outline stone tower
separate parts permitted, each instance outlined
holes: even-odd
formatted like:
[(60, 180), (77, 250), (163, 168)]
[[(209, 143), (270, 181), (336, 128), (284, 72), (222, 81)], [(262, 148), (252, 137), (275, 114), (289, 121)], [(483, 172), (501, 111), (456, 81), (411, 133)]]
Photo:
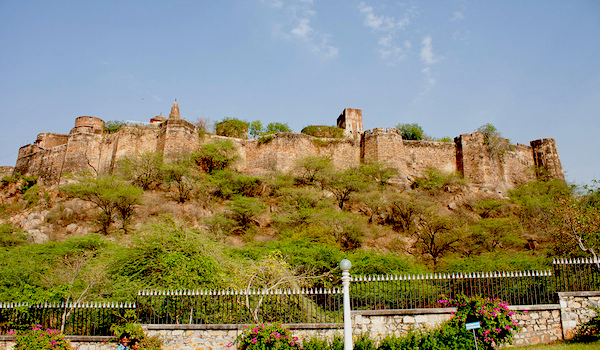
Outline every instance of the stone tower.
[(359, 140), (363, 132), (362, 109), (345, 108), (342, 113), (337, 120), (337, 127), (344, 129), (344, 135), (348, 137), (353, 137)]
[(546, 138), (537, 140), (529, 142), (532, 148), (534, 161), (535, 165), (538, 170), (538, 175), (564, 180), (564, 175), (560, 159), (558, 153), (555, 140), (552, 138)]
[(169, 119), (181, 119), (181, 118), (177, 101), (176, 99), (172, 107), (169, 117)]

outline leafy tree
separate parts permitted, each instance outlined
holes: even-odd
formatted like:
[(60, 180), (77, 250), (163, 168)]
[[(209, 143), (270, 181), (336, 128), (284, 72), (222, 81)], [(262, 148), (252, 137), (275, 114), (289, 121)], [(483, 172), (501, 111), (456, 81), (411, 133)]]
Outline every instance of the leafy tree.
[(428, 256), (435, 267), (441, 258), (454, 250), (461, 239), (461, 234), (456, 227), (460, 225), (455, 219), (431, 213), (427, 215), (421, 215), (417, 218), (418, 223), (414, 231), (413, 230), (416, 241), (413, 245), (413, 251), (425, 256)]
[(373, 181), (377, 183), (381, 186), (389, 185), (389, 180), (395, 175), (397, 175), (397, 170), (387, 166), (379, 162), (369, 162), (371, 163), (361, 164), (360, 167), (360, 172)]
[(196, 189), (198, 180), (199, 180), (200, 176), (194, 167), (191, 159), (185, 156), (181, 156), (174, 160), (161, 165), (161, 173), (164, 181), (169, 184), (170, 188), (173, 188), (178, 202), (183, 203), (191, 198), (194, 190)]
[(127, 125), (126, 122), (122, 121), (112, 120), (104, 123), (103, 128), (104, 132), (105, 132), (109, 134), (114, 133), (118, 131), (123, 127)]
[(192, 156), (198, 166), (206, 172), (210, 174), (218, 170), (222, 170), (234, 164), (239, 157), (236, 153), (236, 148), (231, 140), (224, 140), (216, 139), (207, 144), (202, 145), (199, 151), (194, 153)]
[(430, 168), (425, 171), (424, 176), (416, 179), (411, 186), (414, 189), (423, 189), (430, 192), (430, 193), (453, 192), (466, 186), (466, 180), (463, 179), (455, 173), (445, 173), (436, 168)]
[(248, 133), (249, 123), (245, 121), (235, 118), (230, 118), (226, 117), (222, 121), (215, 124), (215, 130), (217, 135), (238, 138), (247, 138)]
[(211, 131), (211, 126), (210, 119), (208, 118), (197, 118), (195, 123), (194, 124), (198, 129), (199, 132), (203, 134), (210, 133)]
[(126, 227), (133, 215), (135, 206), (139, 204), (142, 191), (140, 188), (128, 184), (116, 176), (99, 176), (97, 177), (86, 174), (79, 178), (77, 182), (66, 185), (62, 189), (67, 195), (81, 199), (95, 204), (101, 211), (99, 222), (101, 226), (101, 231), (106, 234), (111, 224), (114, 222), (115, 218), (120, 216), (122, 224), (122, 229), (127, 232)]
[(333, 165), (332, 161), (330, 157), (322, 156), (306, 156), (299, 159), (296, 163), (296, 169), (300, 174), (300, 178), (304, 183), (311, 184), (315, 183), (321, 176), (323, 174), (333, 169)]
[(512, 248), (522, 242), (517, 233), (516, 223), (513, 218), (507, 217), (509, 218), (486, 218), (478, 221), (471, 229), (470, 240), (473, 243), (468, 245), (467, 249), (484, 250), (492, 252), (502, 249)]
[(484, 137), (484, 141), (487, 146), (489, 152), (501, 161), (503, 161), (503, 157), (506, 152), (511, 150), (511, 146), (509, 140), (502, 137), (501, 133), (497, 129), (494, 125), (488, 123), (479, 127), (476, 131), (483, 133)]
[(224, 199), (228, 199), (236, 195), (241, 195), (251, 197), (256, 197), (260, 196), (265, 188), (264, 184), (260, 177), (242, 174), (238, 172), (230, 170), (221, 170), (219, 171), (215, 171), (208, 179), (210, 184), (214, 187), (213, 194)]
[(124, 178), (131, 181), (135, 185), (147, 190), (156, 187), (160, 182), (160, 170), (163, 160), (162, 155), (156, 152), (146, 151), (141, 153), (137, 152), (134, 155), (125, 157), (118, 161), (118, 172)]
[(281, 132), (292, 132), (292, 130), (287, 123), (272, 122), (267, 125), (265, 132), (265, 134), (271, 134)]
[(395, 228), (400, 229), (406, 232), (411, 232), (415, 227), (418, 218), (426, 212), (428, 205), (421, 200), (416, 199), (407, 194), (403, 193), (391, 196), (390, 201), (390, 211), (386, 219), (387, 223), (392, 224)]
[(266, 206), (258, 199), (250, 197), (239, 196), (227, 203), (227, 210), (225, 214), (225, 217), (231, 220), (232, 225), (228, 229), (229, 232), (235, 234), (242, 234), (255, 228), (258, 224), (255, 218), (266, 210)]
[(224, 253), (226, 247), (217, 242), (208, 235), (197, 230), (188, 228), (179, 224), (169, 217), (163, 216), (160, 220), (145, 227), (144, 234), (134, 237), (130, 246), (122, 248), (110, 270), (111, 274), (126, 279), (128, 287), (133, 293), (139, 288), (216, 288), (224, 285), (225, 275), (230, 263)]
[(416, 123), (408, 124), (410, 123), (401, 123), (396, 126), (397, 129), (401, 131), (402, 138), (405, 140), (424, 140), (424, 132), (421, 126)]
[(259, 120), (255, 120), (250, 123), (249, 129), (249, 133), (252, 138), (254, 138), (263, 134), (264, 133), (264, 129), (261, 121)]
[(337, 201), (339, 208), (343, 209), (345, 203), (350, 199), (352, 194), (356, 192), (359, 192), (367, 188), (368, 182), (364, 175), (355, 169), (350, 168), (342, 171), (332, 171), (326, 174), (323, 181), (323, 187), (333, 193), (333, 194)]
[[(582, 252), (589, 255), (596, 260), (598, 257), (600, 246), (600, 209), (594, 206), (587, 205), (585, 198), (572, 195), (558, 198), (559, 205), (553, 206), (552, 211), (554, 215), (553, 222), (556, 229), (555, 234), (558, 241), (556, 245), (559, 251), (568, 248), (576, 247)], [(600, 270), (600, 263), (598, 267)]]

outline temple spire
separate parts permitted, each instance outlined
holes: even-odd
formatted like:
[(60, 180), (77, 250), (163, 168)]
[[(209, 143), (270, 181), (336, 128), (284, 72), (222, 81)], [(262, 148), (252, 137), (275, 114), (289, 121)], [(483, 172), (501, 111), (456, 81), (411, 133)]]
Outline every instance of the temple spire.
[(169, 117), (169, 119), (181, 119), (181, 118), (178, 105), (176, 98), (175, 101), (172, 107)]

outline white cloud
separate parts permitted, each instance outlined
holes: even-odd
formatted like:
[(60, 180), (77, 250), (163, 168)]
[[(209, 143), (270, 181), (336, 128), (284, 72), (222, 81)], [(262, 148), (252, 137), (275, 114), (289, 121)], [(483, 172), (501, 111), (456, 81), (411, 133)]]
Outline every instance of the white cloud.
[(310, 34), (313, 30), (310, 26), (310, 20), (306, 18), (302, 18), (298, 26), (291, 30), (292, 34), (299, 38), (306, 39), (308, 38)]
[(377, 43), (378, 47), (376, 51), (382, 59), (392, 63), (403, 60), (412, 46), (410, 42), (406, 40), (402, 44), (397, 42), (397, 32), (406, 28), (410, 23), (411, 17), (415, 15), (416, 11), (414, 7), (407, 10), (398, 18), (392, 16), (380, 15), (376, 14), (373, 7), (362, 2), (357, 6), (363, 17), (363, 22), (364, 26), (370, 29), (374, 33), (378, 35)]
[(455, 11), (453, 14), (452, 21), (456, 21), (463, 20), (465, 18), (463, 12), (459, 11)]
[(425, 64), (430, 65), (439, 62), (440, 58), (435, 56), (433, 53), (432, 40), (431, 36), (427, 35), (422, 41), (422, 46), (420, 54), (421, 61), (422, 60)]
[(433, 77), (431, 72), (430, 67), (426, 67), (421, 70), (422, 74), (423, 72), (425, 83), (425, 88), (419, 95), (423, 96), (424, 95), (428, 93), (436, 84), (437, 83), (435, 78)]
[(278, 0), (263, 0), (263, 2), (273, 7), (277, 8), (285, 14), (282, 21), (287, 23), (278, 23), (276, 26), (278, 34), (289, 40), (297, 40), (301, 42), (314, 54), (324, 59), (329, 59), (337, 57), (339, 50), (336, 46), (330, 44), (331, 35), (321, 32), (311, 24), (312, 18), (316, 16), (316, 11), (311, 8), (313, 4), (313, 0), (297, 0), (285, 2)]

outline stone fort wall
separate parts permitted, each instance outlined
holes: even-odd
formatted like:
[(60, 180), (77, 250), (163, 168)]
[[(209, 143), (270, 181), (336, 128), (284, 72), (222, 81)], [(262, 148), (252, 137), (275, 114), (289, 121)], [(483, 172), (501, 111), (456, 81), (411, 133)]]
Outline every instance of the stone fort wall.
[[(238, 147), (239, 161), (236, 166), (240, 171), (254, 173), (271, 171), (292, 172), (298, 159), (307, 156), (329, 156), (337, 168), (344, 169), (370, 162), (382, 162), (398, 171), (397, 182), (408, 185), (430, 168), (436, 168), (445, 172), (458, 172), (472, 185), (503, 193), (517, 184), (535, 179), (538, 174), (565, 179), (554, 139), (533, 140), (530, 145), (516, 145), (504, 153), (501, 160), (489, 152), (482, 133), (462, 134), (452, 142), (414, 141), (403, 140), (400, 132), (394, 128), (376, 128), (372, 130), (362, 131), (362, 112), (358, 109), (345, 109), (337, 121), (339, 125), (352, 125), (352, 129), (344, 139), (317, 138), (299, 133), (277, 133), (265, 139), (231, 139)], [(179, 117), (179, 110), (176, 103), (168, 120), (161, 116), (151, 119), (163, 121), (142, 125), (129, 125), (112, 134), (103, 133), (103, 120), (93, 117), (78, 117), (70, 134), (41, 133), (35, 142), (20, 148), (14, 171), (29, 175), (37, 175), (49, 183), (60, 183), (65, 174), (85, 170), (101, 173), (112, 173), (118, 160), (136, 153), (150, 151), (162, 153), (167, 159), (182, 153), (190, 153), (199, 149), (201, 145), (221, 136), (211, 135), (199, 136), (196, 126)], [(536, 173), (536, 167), (544, 170)]]

